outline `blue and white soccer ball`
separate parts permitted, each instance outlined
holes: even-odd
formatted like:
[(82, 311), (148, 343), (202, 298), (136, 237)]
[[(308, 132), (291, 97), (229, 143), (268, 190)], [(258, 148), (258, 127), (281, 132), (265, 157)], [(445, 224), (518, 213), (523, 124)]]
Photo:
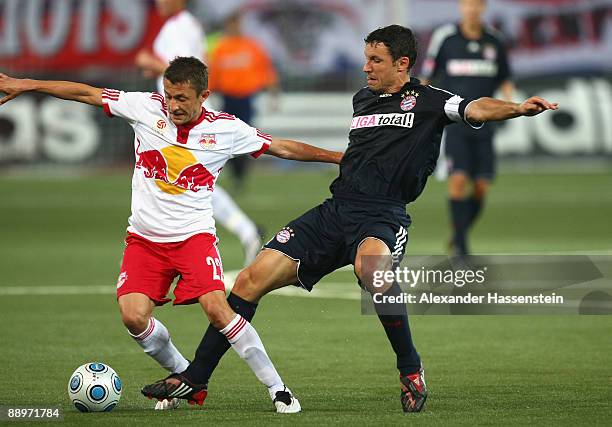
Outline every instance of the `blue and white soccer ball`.
[(97, 362), (84, 364), (75, 370), (70, 379), (68, 386), (68, 393), (69, 397), (77, 409), (82, 412), (108, 412), (114, 409), (120, 400), (122, 389), (122, 384), (120, 379), (114, 370), (109, 366), (105, 364)]

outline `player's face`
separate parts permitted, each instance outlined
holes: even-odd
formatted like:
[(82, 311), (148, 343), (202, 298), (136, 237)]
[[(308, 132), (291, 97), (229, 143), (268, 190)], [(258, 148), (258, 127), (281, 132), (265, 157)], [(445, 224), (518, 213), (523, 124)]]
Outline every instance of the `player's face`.
[(208, 97), (209, 91), (207, 90), (200, 94), (198, 94), (193, 86), (189, 82), (173, 83), (166, 79), (164, 79), (165, 98), (171, 121), (176, 125), (184, 125), (196, 120), (200, 117), (204, 100)]
[(459, 5), (460, 12), (462, 17), (462, 20), (470, 24), (476, 24), (480, 23), (486, 7), (486, 0), (460, 0)]
[(407, 76), (407, 72), (408, 58), (402, 58), (394, 62), (388, 48), (382, 43), (376, 43), (374, 44), (366, 44), (364, 51), (365, 57), (365, 62), (363, 69), (367, 76), (367, 84), (370, 89), (376, 92), (385, 93), (397, 92), (403, 85)]

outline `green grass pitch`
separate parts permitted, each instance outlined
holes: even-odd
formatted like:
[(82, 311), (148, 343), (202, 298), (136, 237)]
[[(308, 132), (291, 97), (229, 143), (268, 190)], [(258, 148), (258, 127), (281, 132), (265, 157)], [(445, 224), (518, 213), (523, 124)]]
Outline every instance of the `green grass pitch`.
[[(359, 300), (272, 296), (263, 299), (254, 323), (281, 375), (301, 400), (303, 413), (285, 416), (275, 414), (266, 391), (236, 355), (229, 352), (210, 381), (210, 394), (202, 409), (184, 405), (175, 411), (160, 413), (152, 410), (153, 404), (138, 393), (141, 386), (166, 375), (128, 336), (120, 321), (113, 292), (121, 258), (130, 197), (130, 174), (97, 173), (81, 178), (2, 177), (0, 181), (0, 343), (0, 406), (61, 406), (65, 425), (216, 425), (223, 423), (247, 425), (293, 424), (428, 425), (482, 424), (543, 425), (609, 425), (612, 415), (612, 316), (412, 316), (411, 323), (415, 342), (425, 364), (430, 396), (424, 413), (403, 415), (399, 402), (399, 386), (393, 355), (376, 318), (360, 315)], [(494, 186), (483, 217), (473, 235), (472, 246), (477, 253), (540, 253), (547, 252), (612, 254), (612, 173), (559, 174), (501, 175)], [(238, 201), (272, 237), (279, 227), (325, 198), (334, 170), (308, 169), (295, 172), (271, 172), (258, 169)], [(78, 365), (95, 360), (110, 364), (124, 381), (121, 404), (110, 414), (80, 414), (69, 402), (66, 390), (70, 374)], [(423, 195), (409, 210), (413, 218), (407, 254), (442, 254), (449, 231), (443, 184), (432, 181)], [(208, 323), (198, 307), (163, 307), (155, 313), (168, 327), (177, 346), (190, 359)], [(226, 271), (240, 268), (242, 255), (237, 239), (220, 231), (222, 254)], [(351, 287), (352, 275), (344, 271), (317, 285), (324, 288), (340, 281)], [(83, 292), (66, 296), (65, 288), (83, 287)], [(22, 295), (29, 286), (40, 291), (41, 295)], [(7, 295), (6, 289), (16, 290), (16, 295)]]

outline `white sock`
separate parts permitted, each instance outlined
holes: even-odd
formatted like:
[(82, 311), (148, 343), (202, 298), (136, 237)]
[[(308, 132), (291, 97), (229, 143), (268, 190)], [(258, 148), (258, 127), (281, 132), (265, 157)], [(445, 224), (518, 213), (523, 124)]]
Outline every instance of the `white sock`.
[(145, 331), (137, 335), (130, 334), (139, 345), (143, 348), (145, 352), (160, 364), (164, 368), (171, 372), (181, 373), (189, 366), (189, 362), (185, 359), (172, 342), (167, 328), (157, 319), (150, 317), (148, 326)]
[(259, 249), (261, 245), (260, 238), (256, 226), (253, 222), (238, 206), (227, 192), (219, 186), (216, 186), (212, 196), (213, 212), (214, 218), (225, 228), (234, 234), (239, 238), (247, 253), (254, 242), (259, 242)]
[(256, 331), (249, 322), (245, 320), (242, 316), (238, 315), (224, 328), (220, 332), (225, 335), (232, 347), (238, 354), (249, 366), (260, 381), (267, 386), (271, 397), (273, 400), (277, 391), (281, 391), (285, 389), (283, 382), (266, 352), (262, 342)]

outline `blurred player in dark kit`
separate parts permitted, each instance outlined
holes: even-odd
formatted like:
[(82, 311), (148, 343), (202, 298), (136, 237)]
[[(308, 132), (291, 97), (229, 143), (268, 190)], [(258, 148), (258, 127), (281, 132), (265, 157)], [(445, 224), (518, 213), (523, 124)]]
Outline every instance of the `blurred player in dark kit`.
[[(487, 5), (485, 0), (458, 0), (462, 20), (457, 24), (447, 24), (437, 29), (432, 36), (422, 71), (424, 82), (433, 81), (437, 86), (469, 98), (490, 97), (500, 88), (505, 99), (511, 102), (514, 89), (513, 83), (509, 80), (511, 75), (505, 46), (500, 33), (484, 24), (481, 19)], [(466, 235), (481, 211), (486, 194), (495, 175), (495, 156), (493, 144), (494, 124), (485, 124), (482, 129), (476, 130), (461, 125), (450, 125), (445, 130), (445, 154), (448, 170), (448, 194), (453, 234), (450, 244), (452, 254), (460, 257), (470, 254)]]

